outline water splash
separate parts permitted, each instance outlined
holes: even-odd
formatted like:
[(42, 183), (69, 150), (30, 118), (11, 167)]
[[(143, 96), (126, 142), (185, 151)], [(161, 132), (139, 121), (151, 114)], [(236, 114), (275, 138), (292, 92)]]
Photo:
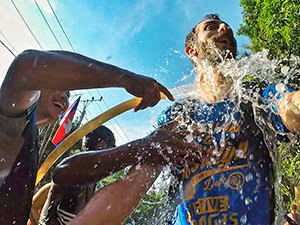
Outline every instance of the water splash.
[[(240, 123), (234, 115), (241, 111), (241, 105), (251, 102), (253, 107), (255, 122), (262, 131), (264, 135), (264, 140), (269, 150), (270, 155), (272, 159), (276, 177), (274, 184), (276, 199), (276, 215), (275, 224), (281, 224), (283, 219), (283, 214), (285, 210), (282, 207), (282, 197), (280, 193), (280, 186), (282, 174), (280, 168), (280, 163), (278, 160), (277, 145), (280, 143), (277, 137), (288, 137), (290, 140), (290, 146), (297, 141), (297, 135), (280, 131), (269, 122), (269, 118), (270, 113), (276, 113), (277, 103), (277, 95), (273, 96), (268, 103), (262, 101), (261, 92), (262, 88), (274, 83), (279, 94), (283, 95), (289, 87), (297, 89), (300, 71), (300, 59), (296, 57), (292, 57), (288, 60), (277, 61), (268, 59), (266, 50), (237, 60), (224, 60), (218, 65), (217, 70), (232, 80), (232, 85), (230, 89), (229, 98), (237, 103), (237, 107), (228, 115), (223, 118), (224, 122), (221, 126), (205, 128), (203, 124), (194, 121), (185, 114), (194, 106), (186, 104), (177, 109), (183, 113), (185, 119), (180, 121), (180, 126), (190, 131), (193, 135), (187, 137), (188, 142), (194, 140), (200, 142), (204, 140), (200, 133), (208, 133), (212, 138), (211, 142), (216, 148), (211, 150), (211, 155), (210, 164), (214, 165), (220, 161), (219, 148), (225, 146), (227, 137), (226, 129), (232, 124), (236, 126)], [(173, 198), (169, 198), (168, 193), (168, 189), (178, 182), (171, 173), (170, 167), (164, 171), (163, 176), (157, 184), (154, 193), (162, 193), (161, 198), (156, 202), (154, 201), (144, 200), (143, 204), (156, 205), (157, 207), (147, 221), (142, 218), (135, 218), (125, 224), (166, 224), (165, 220), (170, 218), (170, 212), (174, 212), (174, 205), (179, 204)], [(199, 97), (199, 83), (196, 82), (179, 86), (171, 89), (172, 93), (177, 100)], [(244, 151), (240, 149), (235, 149), (235, 155), (239, 158), (245, 158)], [(246, 181), (250, 181), (254, 179), (255, 174), (250, 173), (245, 176)], [(258, 199), (244, 198), (246, 205), (249, 205)], [(247, 215), (243, 215), (240, 219), (241, 224), (247, 224)], [(183, 193), (182, 187), (179, 184), (177, 192)], [(239, 133), (231, 133), (231, 138), (235, 138)], [(215, 138), (214, 133), (220, 133), (220, 138)], [(251, 161), (254, 155), (250, 154), (248, 157)], [(193, 133), (196, 126), (197, 128), (197, 133)], [(143, 220), (143, 223), (138, 223), (139, 220)], [(177, 110), (175, 105), (174, 111)]]

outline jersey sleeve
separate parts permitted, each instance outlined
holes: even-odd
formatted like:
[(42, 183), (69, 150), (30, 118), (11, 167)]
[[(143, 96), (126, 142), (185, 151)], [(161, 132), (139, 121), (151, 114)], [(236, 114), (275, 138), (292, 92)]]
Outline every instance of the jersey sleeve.
[(165, 124), (172, 120), (171, 115), (171, 106), (167, 108), (159, 115), (159, 117), (157, 119), (157, 125), (160, 126)]
[(277, 84), (279, 85), (271, 85), (265, 88), (262, 93), (263, 101), (264, 104), (268, 105), (268, 109), (270, 114), (270, 121), (275, 129), (280, 132), (287, 132), (289, 131), (285, 126), (282, 121), (280, 116), (279, 116), (277, 108), (275, 102), (283, 97), (281, 95), (287, 92), (292, 92), (294, 91), (290, 88), (286, 88), (281, 85)]

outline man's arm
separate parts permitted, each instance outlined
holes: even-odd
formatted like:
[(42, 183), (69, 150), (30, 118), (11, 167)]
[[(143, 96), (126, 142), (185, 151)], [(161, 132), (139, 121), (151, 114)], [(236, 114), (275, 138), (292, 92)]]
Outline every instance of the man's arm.
[(139, 163), (158, 164), (165, 164), (171, 162), (180, 165), (184, 165), (186, 164), (193, 165), (197, 163), (201, 160), (201, 156), (197, 150), (199, 149), (199, 145), (195, 143), (190, 143), (185, 139), (189, 132), (177, 129), (177, 125), (176, 120), (160, 127), (149, 136), (115, 148), (97, 151), (81, 153), (63, 160), (57, 167), (54, 172), (53, 179), (54, 183), (62, 185), (69, 185), (86, 184), (95, 182), (106, 177), (110, 174), (120, 170), (130, 165), (135, 165)]
[(300, 134), (300, 91), (295, 91), (293, 92), (287, 93), (284, 95), (282, 100), (279, 100), (279, 103), (278, 112), (285, 126), (291, 131)]
[(121, 224), (131, 213), (137, 206), (141, 198), (147, 191), (151, 186), (159, 174), (160, 169), (156, 169), (152, 166), (144, 164), (140, 169), (132, 168), (128, 175), (125, 178), (115, 182), (99, 190), (93, 198), (89, 202), (80, 214), (74, 219), (70, 223), (70, 225), (88, 225), (92, 224), (97, 225), (110, 225)]
[(36, 102), (40, 94), (40, 90), (68, 90), (92, 88), (117, 87), (125, 88), (129, 93), (142, 98), (140, 105), (135, 110), (143, 109), (149, 106), (154, 106), (160, 99), (160, 92), (163, 92), (170, 100), (174, 99), (167, 89), (152, 78), (139, 75), (112, 65), (106, 64), (79, 54), (63, 51), (47, 51), (27, 50), (17, 56), (11, 65), (8, 71), (1, 88), (0, 97), (0, 105), (4, 113), (8, 115), (19, 115)]

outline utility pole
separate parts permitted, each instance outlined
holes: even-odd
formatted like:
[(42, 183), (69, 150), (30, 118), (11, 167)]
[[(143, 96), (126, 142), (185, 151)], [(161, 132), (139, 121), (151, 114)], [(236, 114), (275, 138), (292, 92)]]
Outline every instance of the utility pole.
[(76, 125), (77, 127), (81, 127), (80, 126), (84, 117), (86, 113), (86, 109), (89, 104), (96, 101), (102, 101), (103, 97), (101, 95), (100, 99), (94, 99), (94, 97), (91, 98), (93, 99), (89, 99), (80, 101), (82, 104), (83, 102), (83, 109), (81, 113), (80, 117)]
[[(41, 146), (39, 150), (40, 160), (39, 158), (40, 163), (43, 159), (42, 158), (49, 143), (52, 139), (54, 134), (57, 129), (58, 120), (57, 122), (56, 120), (55, 124), (48, 125), (47, 130), (45, 130), (45, 134), (43, 139), (41, 143)], [(96, 101), (102, 101), (103, 97), (101, 95), (100, 99), (96, 99), (93, 97), (90, 99), (80, 101), (82, 104), (83, 102), (83, 109), (81, 113), (80, 117), (76, 125), (77, 129), (81, 124), (84, 117), (86, 113), (86, 109), (89, 104)]]

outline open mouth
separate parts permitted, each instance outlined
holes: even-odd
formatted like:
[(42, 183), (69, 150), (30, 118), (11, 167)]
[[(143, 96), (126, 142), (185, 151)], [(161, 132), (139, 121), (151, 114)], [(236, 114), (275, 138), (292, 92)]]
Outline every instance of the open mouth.
[(218, 40), (217, 43), (226, 44), (226, 45), (230, 45), (230, 42), (226, 39), (221, 39), (223, 40)]

